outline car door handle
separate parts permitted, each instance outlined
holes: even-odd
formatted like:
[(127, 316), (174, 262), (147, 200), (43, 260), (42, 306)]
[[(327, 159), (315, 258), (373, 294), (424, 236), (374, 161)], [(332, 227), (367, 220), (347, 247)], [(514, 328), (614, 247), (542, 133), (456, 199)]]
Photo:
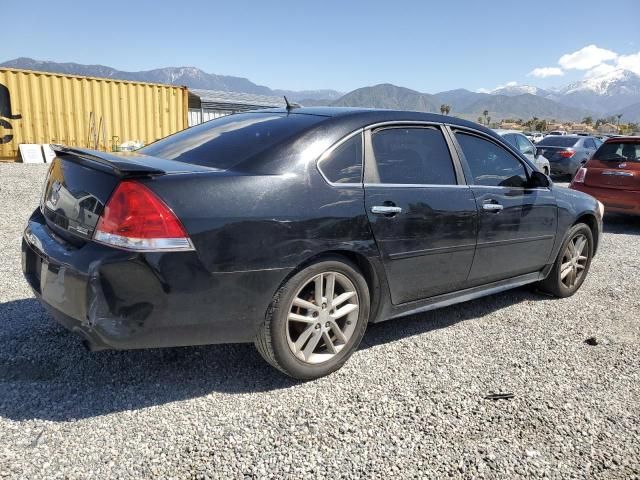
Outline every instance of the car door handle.
[(496, 213), (504, 209), (503, 205), (496, 203), (484, 203), (483, 205), (483, 209), (489, 211), (496, 212)]
[(382, 205), (384, 206), (372, 206), (370, 211), (374, 214), (378, 214), (389, 215), (397, 214), (402, 212), (402, 208), (401, 207), (393, 206), (386, 206)]

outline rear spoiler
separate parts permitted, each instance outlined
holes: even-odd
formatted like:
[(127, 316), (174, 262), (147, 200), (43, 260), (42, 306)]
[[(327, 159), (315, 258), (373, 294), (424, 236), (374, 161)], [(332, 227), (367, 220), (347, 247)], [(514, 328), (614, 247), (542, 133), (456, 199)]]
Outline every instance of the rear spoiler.
[(136, 162), (134, 158), (129, 158), (122, 156), (115, 155), (111, 153), (81, 148), (68, 147), (60, 145), (50, 145), (57, 156), (78, 163), (93, 167), (94, 168), (99, 165), (101, 170), (105, 170), (114, 173), (120, 177), (146, 176), (153, 175), (165, 175), (167, 172), (158, 168), (146, 165), (143, 163)]

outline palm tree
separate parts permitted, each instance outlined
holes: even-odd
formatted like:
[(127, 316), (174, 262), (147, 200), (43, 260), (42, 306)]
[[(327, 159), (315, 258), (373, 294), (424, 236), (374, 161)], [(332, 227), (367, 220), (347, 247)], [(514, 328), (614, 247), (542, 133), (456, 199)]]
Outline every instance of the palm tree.
[(618, 114), (616, 115), (617, 119), (617, 128), (619, 134), (620, 132), (620, 120), (623, 115), (624, 114)]
[(488, 126), (488, 119), (487, 121), (489, 112), (488, 110), (484, 110), (483, 113), (484, 118), (485, 116), (485, 122)]
[(479, 116), (477, 120), (479, 124), (482, 124), (483, 122), (483, 117), (481, 116)]
[(440, 107), (440, 111), (444, 116), (446, 109), (446, 105), (444, 104), (443, 103)]
[(451, 107), (447, 104), (446, 106), (445, 104), (445, 114), (448, 115), (449, 115), (450, 111), (451, 111)]
[(491, 121), (491, 117), (489, 116), (487, 116), (487, 127), (489, 127)]

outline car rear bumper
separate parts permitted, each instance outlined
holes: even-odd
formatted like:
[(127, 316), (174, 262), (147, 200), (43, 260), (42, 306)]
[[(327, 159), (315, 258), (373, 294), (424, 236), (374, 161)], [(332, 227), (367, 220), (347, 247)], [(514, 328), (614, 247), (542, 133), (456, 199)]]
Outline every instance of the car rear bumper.
[(573, 176), (577, 170), (577, 168), (571, 160), (572, 159), (565, 159), (557, 161), (549, 161), (551, 173), (551, 175), (569, 175)]
[(38, 210), (32, 216), (24, 232), (22, 243), (22, 264), (24, 276), (39, 299), (57, 321), (89, 342), (93, 349), (125, 349), (244, 342), (252, 341), (275, 291), (291, 269), (280, 269), (234, 272), (208, 272), (199, 260), (197, 252), (137, 253), (120, 250), (89, 242), (79, 249), (56, 239)]
[(640, 191), (635, 191), (607, 188), (587, 186), (582, 183), (570, 185), (571, 189), (577, 190), (591, 195), (600, 201), (605, 205), (605, 213), (625, 213), (635, 215), (640, 215)]

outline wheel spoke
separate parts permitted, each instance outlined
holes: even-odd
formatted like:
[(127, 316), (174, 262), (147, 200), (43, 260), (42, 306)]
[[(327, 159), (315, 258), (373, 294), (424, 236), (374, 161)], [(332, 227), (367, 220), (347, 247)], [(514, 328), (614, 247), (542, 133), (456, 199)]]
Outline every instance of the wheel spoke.
[(585, 237), (581, 236), (576, 241), (575, 249), (575, 253), (576, 257), (580, 256), (582, 253), (585, 247), (587, 242)]
[(328, 308), (331, 308), (334, 295), (336, 277), (334, 273), (330, 273), (326, 275), (326, 287), (324, 296), (326, 300)]
[(294, 345), (296, 349), (298, 353), (302, 348), (309, 338), (316, 330), (313, 326), (309, 326), (303, 331), (295, 342)]
[(358, 305), (354, 304), (348, 304), (341, 308), (340, 308), (334, 312), (331, 316), (334, 320), (336, 320), (355, 311), (359, 309)]
[(319, 329), (313, 329), (313, 334), (304, 348), (303, 353), (305, 359), (309, 359), (309, 358), (313, 353), (319, 342), (322, 336), (322, 331)]
[(288, 316), (289, 320), (298, 322), (307, 323), (314, 323), (316, 322), (314, 318), (301, 315), (294, 313), (290, 312)]
[(567, 262), (568, 263), (563, 263), (561, 267), (561, 280), (564, 280), (571, 271), (572, 269), (573, 268), (571, 263)]
[(572, 258), (575, 256), (575, 242), (574, 244), (575, 239), (570, 241), (567, 248), (569, 253), (569, 257)]
[(323, 332), (322, 336), (323, 338), (328, 351), (333, 354), (337, 353), (337, 351), (332, 341), (328, 332)]
[(356, 295), (356, 292), (350, 291), (352, 292), (346, 292), (341, 294), (334, 299), (333, 300), (332, 305), (334, 308), (338, 307), (343, 303), (351, 298)]
[(586, 256), (579, 256), (578, 259), (578, 261), (585, 261), (585, 263), (588, 257)]
[(293, 301), (293, 305), (296, 306), (309, 310), (313, 311), (317, 311), (321, 308), (320, 307), (310, 302), (298, 297), (295, 297)]
[(335, 321), (331, 321), (331, 329), (335, 335), (337, 340), (338, 340), (342, 343), (346, 344), (348, 340), (347, 338), (342, 331), (339, 326)]
[(323, 274), (320, 274), (314, 278), (315, 288), (315, 300), (316, 304), (320, 307), (322, 305), (323, 301)]

